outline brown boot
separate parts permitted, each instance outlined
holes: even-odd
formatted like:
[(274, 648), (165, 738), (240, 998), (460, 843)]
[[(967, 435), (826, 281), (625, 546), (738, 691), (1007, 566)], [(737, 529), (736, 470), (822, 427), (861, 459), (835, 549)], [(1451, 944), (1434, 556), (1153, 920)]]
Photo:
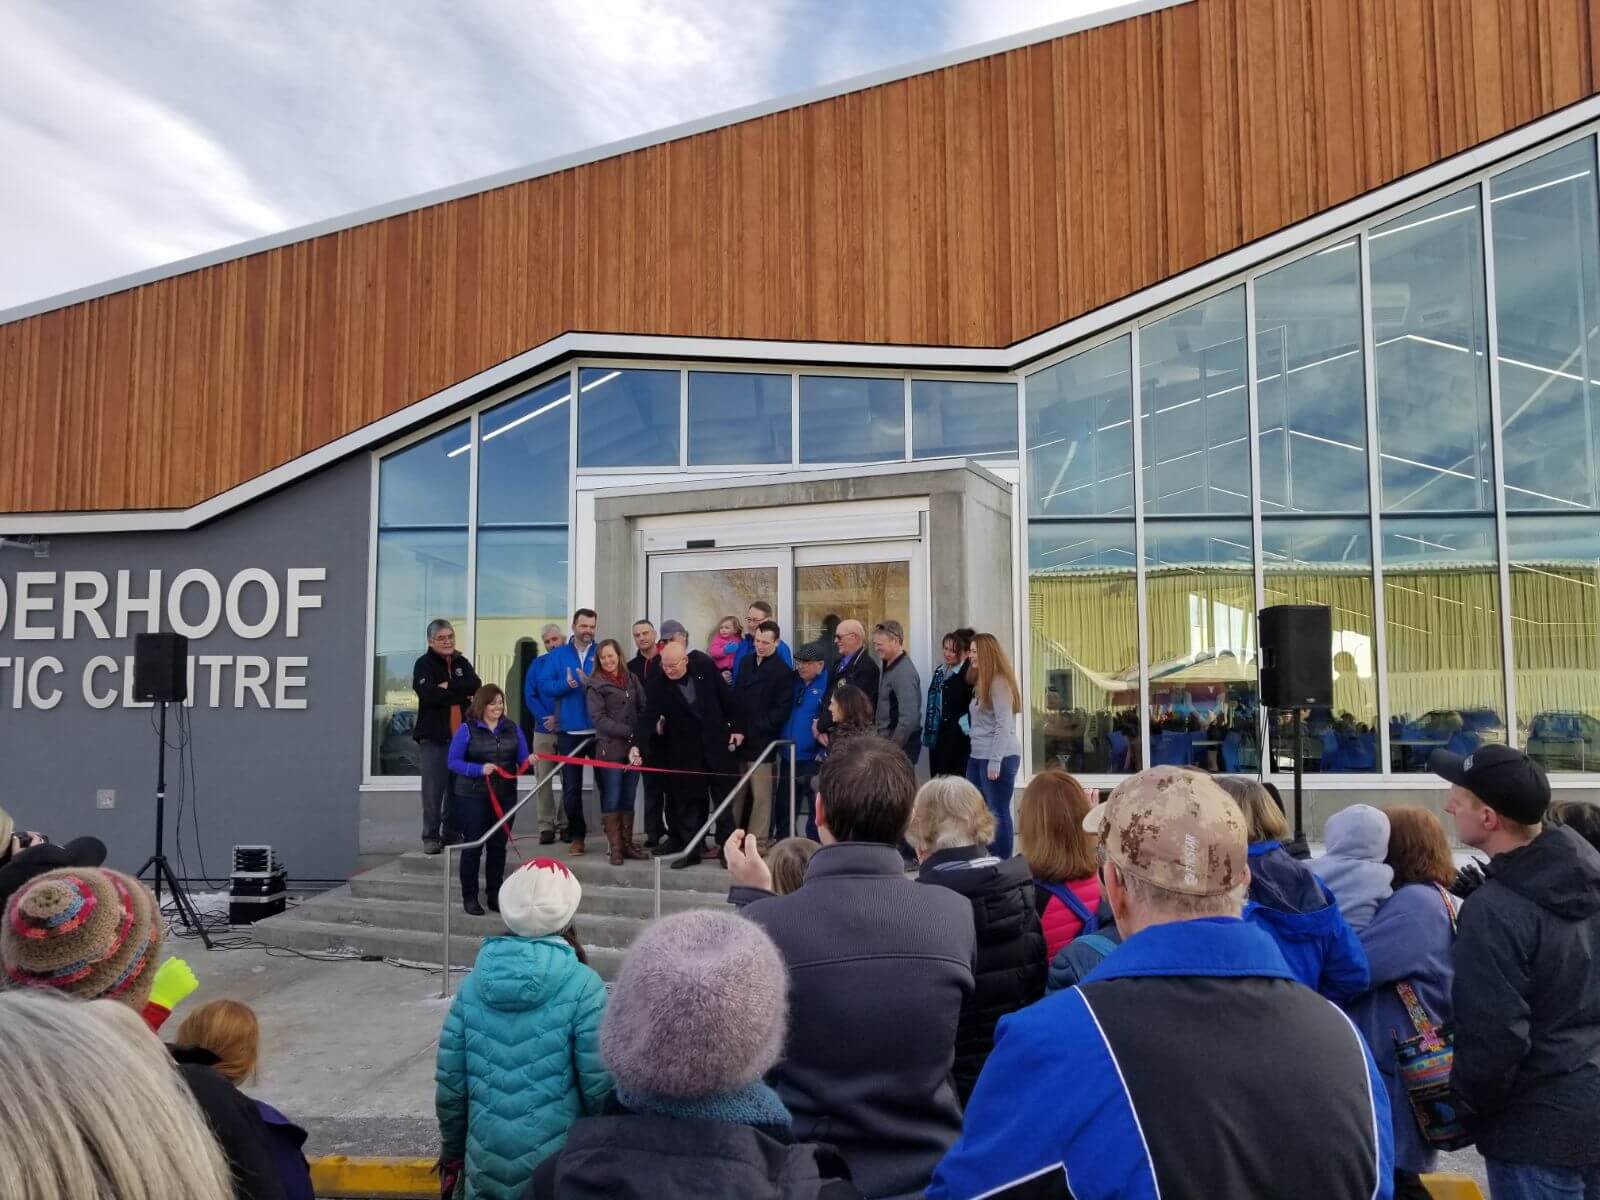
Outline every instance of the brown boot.
[(580, 837), (575, 839), (570, 843), (568, 852), (569, 856), (581, 856), (586, 853), (584, 839)]
[(604, 813), (602, 817), (602, 823), (608, 845), (609, 854), (608, 861), (611, 866), (621, 866), (624, 861), (620, 829), (620, 813)]
[(632, 811), (625, 811), (620, 814), (621, 822), (621, 844), (624, 858), (634, 860), (648, 860), (651, 856), (634, 842), (633, 835), (635, 816)]

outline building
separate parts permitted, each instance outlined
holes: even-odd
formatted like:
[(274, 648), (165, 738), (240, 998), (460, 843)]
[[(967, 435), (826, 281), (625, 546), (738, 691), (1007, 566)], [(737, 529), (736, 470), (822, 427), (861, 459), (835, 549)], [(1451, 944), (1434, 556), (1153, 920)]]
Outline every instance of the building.
[(683, 618), (702, 645), (717, 617), (757, 595), (773, 599), (791, 642), (818, 637), (830, 615), (902, 619), (925, 679), (947, 628), (974, 623), (1013, 644), (1025, 679), (1026, 772), (1057, 761), (1103, 786), (1143, 761), (1251, 771), (1260, 764), (1254, 611), (1269, 602), (1323, 602), (1334, 609), (1336, 698), (1297, 748), (1272, 724), (1269, 770), (1307, 769), (1314, 822), (1356, 798), (1443, 800), (1423, 766), (1431, 748), (1506, 740), (1527, 747), (1574, 798), (1600, 789), (1600, 390), (1600, 237), (1595, 179), (1600, 23), (1585, 0), (1143, 0), (1099, 17), (272, 238), (0, 315), (0, 697), (8, 806), (25, 825), (106, 832), (132, 862), (148, 840), (156, 739), (127, 696), (131, 634), (154, 625), (190, 633), (194, 677), (182, 787), (213, 875), (234, 842), (273, 842), (299, 878), (342, 878), (362, 853), (413, 845), (417, 826), (408, 672), (429, 616), (451, 616), (481, 674), (517, 693), (528, 640), (584, 603), (618, 636), (640, 614)]

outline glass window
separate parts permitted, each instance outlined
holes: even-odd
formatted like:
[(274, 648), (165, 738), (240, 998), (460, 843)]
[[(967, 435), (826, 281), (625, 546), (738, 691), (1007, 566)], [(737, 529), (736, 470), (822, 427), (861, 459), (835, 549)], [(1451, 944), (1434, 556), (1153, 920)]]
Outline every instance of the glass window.
[(1369, 507), (1358, 244), (1353, 240), (1315, 253), (1260, 278), (1255, 285), (1255, 330), (1261, 500), (1264, 512), (1367, 512)]
[(580, 386), (578, 463), (580, 467), (676, 466), (679, 462), (680, 395), (680, 373), (675, 370), (584, 368), (579, 373)]
[(831, 377), (801, 375), (799, 382), (799, 460), (803, 463), (843, 463), (893, 461), (905, 459), (903, 379)]
[(904, 629), (912, 631), (910, 596), (910, 562), (898, 561), (805, 565), (795, 567), (795, 615), (792, 632), (794, 648), (820, 640), (831, 657), (837, 651), (832, 638), (841, 620), (858, 619), (869, 632), (881, 621), (898, 620)]
[(789, 463), (791, 459), (791, 377), (787, 375), (690, 371), (688, 377), (688, 462), (693, 465)]
[(1497, 324), (1506, 505), (1510, 509), (1600, 508), (1600, 379), (1596, 378), (1600, 331), (1600, 267), (1597, 240), (1593, 138), (1585, 138), (1490, 180), (1495, 260), (1495, 311)]
[(1140, 752), (1137, 613), (1134, 526), (1129, 522), (1033, 522), (1029, 528), (1028, 590), (1031, 615), (1029, 637), (1033, 771), (1055, 762), (1071, 771), (1123, 773), (1136, 769)]
[(1439, 747), (1466, 754), (1483, 743), (1505, 741), (1504, 696), (1495, 530), (1492, 518), (1439, 516), (1430, 518), (1385, 518), (1381, 525), (1390, 723), (1391, 769), (1397, 772), (1426, 772), (1428, 755)]
[(470, 425), (466, 421), (379, 460), (379, 525), (387, 527), (467, 526), (468, 514), (470, 455)]
[(1015, 455), (1017, 447), (1016, 386), (1009, 383), (938, 380), (913, 380), (912, 390), (913, 430), (913, 457), (918, 458), (989, 455)]
[(479, 423), (479, 525), (566, 522), (568, 513), (570, 379), (564, 376), (514, 400), (483, 413)]
[(1508, 519), (1512, 628), (1519, 735), (1524, 749), (1551, 771), (1600, 771), (1600, 517), (1512, 516)]
[(777, 606), (779, 591), (779, 568), (775, 566), (701, 568), (664, 571), (660, 576), (660, 608), (657, 620), (674, 619), (686, 626), (690, 648), (706, 650), (723, 617), (732, 616), (742, 624), (748, 607), (758, 599), (774, 605), (774, 618), (782, 625), (786, 617)]
[(414, 775), (420, 772), (416, 743), (412, 739), (417, 704), (410, 672), (415, 661), (426, 649), (426, 625), (435, 618), (449, 619), (456, 628), (459, 647), (471, 657), (470, 634), (466, 624), (467, 533), (464, 528), (458, 531), (379, 531), (375, 588), (372, 771), (379, 775)]
[(1369, 237), (1382, 498), (1384, 511), (1489, 510), (1493, 507), (1487, 347), (1478, 188), (1470, 188), (1398, 217), (1375, 230)]
[(1035, 515), (1131, 515), (1133, 510), (1130, 338), (1125, 336), (1028, 376), (1026, 391), (1026, 420), (1030, 512)]
[(1229, 772), (1259, 768), (1256, 615), (1251, 525), (1246, 520), (1204, 522), (1148, 521), (1144, 532), (1149, 646), (1151, 763)]
[[(1333, 705), (1329, 708), (1313, 708), (1303, 719), (1302, 769), (1334, 773), (1374, 772), (1380, 769), (1379, 754), (1376, 650), (1370, 528), (1367, 521), (1278, 519), (1266, 521), (1263, 528), (1265, 606), (1299, 604), (1328, 606), (1332, 619)], [(1293, 771), (1291, 713), (1273, 713), (1273, 764)]]
[(1143, 499), (1145, 514), (1236, 513), (1251, 509), (1244, 303), (1242, 286), (1166, 317), (1140, 330), (1140, 401), (1144, 486)]
[(523, 722), (523, 675), (539, 648), (538, 631), (550, 621), (567, 628), (567, 535), (565, 527), (546, 529), (491, 529), (478, 532), (476, 619), (473, 661), (482, 682), (499, 684), (507, 694), (508, 714), (531, 734), (532, 724)]

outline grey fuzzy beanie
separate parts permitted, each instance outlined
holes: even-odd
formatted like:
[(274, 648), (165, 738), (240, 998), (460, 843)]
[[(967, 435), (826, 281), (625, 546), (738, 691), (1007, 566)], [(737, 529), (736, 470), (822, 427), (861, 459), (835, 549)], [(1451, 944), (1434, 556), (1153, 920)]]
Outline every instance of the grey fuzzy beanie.
[(622, 1092), (688, 1100), (725, 1094), (755, 1084), (779, 1061), (785, 1043), (787, 1015), (787, 973), (783, 959), (764, 929), (731, 912), (696, 910), (654, 920), (629, 948), (605, 1011), (601, 1032), (601, 1054)]

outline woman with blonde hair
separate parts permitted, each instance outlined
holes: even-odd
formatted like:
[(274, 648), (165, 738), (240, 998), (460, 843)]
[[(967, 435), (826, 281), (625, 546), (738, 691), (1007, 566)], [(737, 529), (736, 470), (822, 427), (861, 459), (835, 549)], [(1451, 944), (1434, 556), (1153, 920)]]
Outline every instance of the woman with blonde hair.
[(1017, 836), (1021, 855), (1029, 865), (1035, 889), (1034, 900), (1046, 941), (1047, 956), (1052, 962), (1061, 949), (1082, 933), (1095, 933), (1102, 922), (1099, 915), (1101, 896), (1093, 836), (1084, 830), (1083, 821), (1092, 805), (1091, 799), (1072, 774), (1054, 767), (1037, 773), (1024, 790), (1018, 809)]
[(1032, 880), (1025, 859), (993, 857), (986, 847), (994, 835), (995, 819), (984, 797), (970, 781), (952, 776), (936, 776), (918, 790), (906, 835), (919, 860), (918, 882), (951, 889), (969, 900), (973, 910), (977, 945), (974, 992), (962, 1007), (957, 1032), (953, 1075), (959, 1097), (965, 1106), (993, 1044), (998, 1019), (1039, 999), (1044, 994), (1046, 970), (1045, 941), (1034, 906)]
[(229, 1168), (200, 1110), (161, 1045), (130, 1007), (111, 1001), (75, 1001), (36, 990), (0, 992), (0, 1195), (14, 1200), (229, 1200), (234, 1194)]
[(997, 856), (1008, 860), (1013, 854), (1013, 828), (1011, 810), (1015, 778), (1021, 761), (1021, 748), (1015, 727), (1015, 717), (1020, 705), (1020, 688), (1013, 668), (998, 641), (991, 634), (979, 633), (972, 639), (973, 661), (966, 674), (974, 693), (969, 705), (970, 749), (966, 778), (980, 791), (995, 817), (996, 831), (990, 848)]

